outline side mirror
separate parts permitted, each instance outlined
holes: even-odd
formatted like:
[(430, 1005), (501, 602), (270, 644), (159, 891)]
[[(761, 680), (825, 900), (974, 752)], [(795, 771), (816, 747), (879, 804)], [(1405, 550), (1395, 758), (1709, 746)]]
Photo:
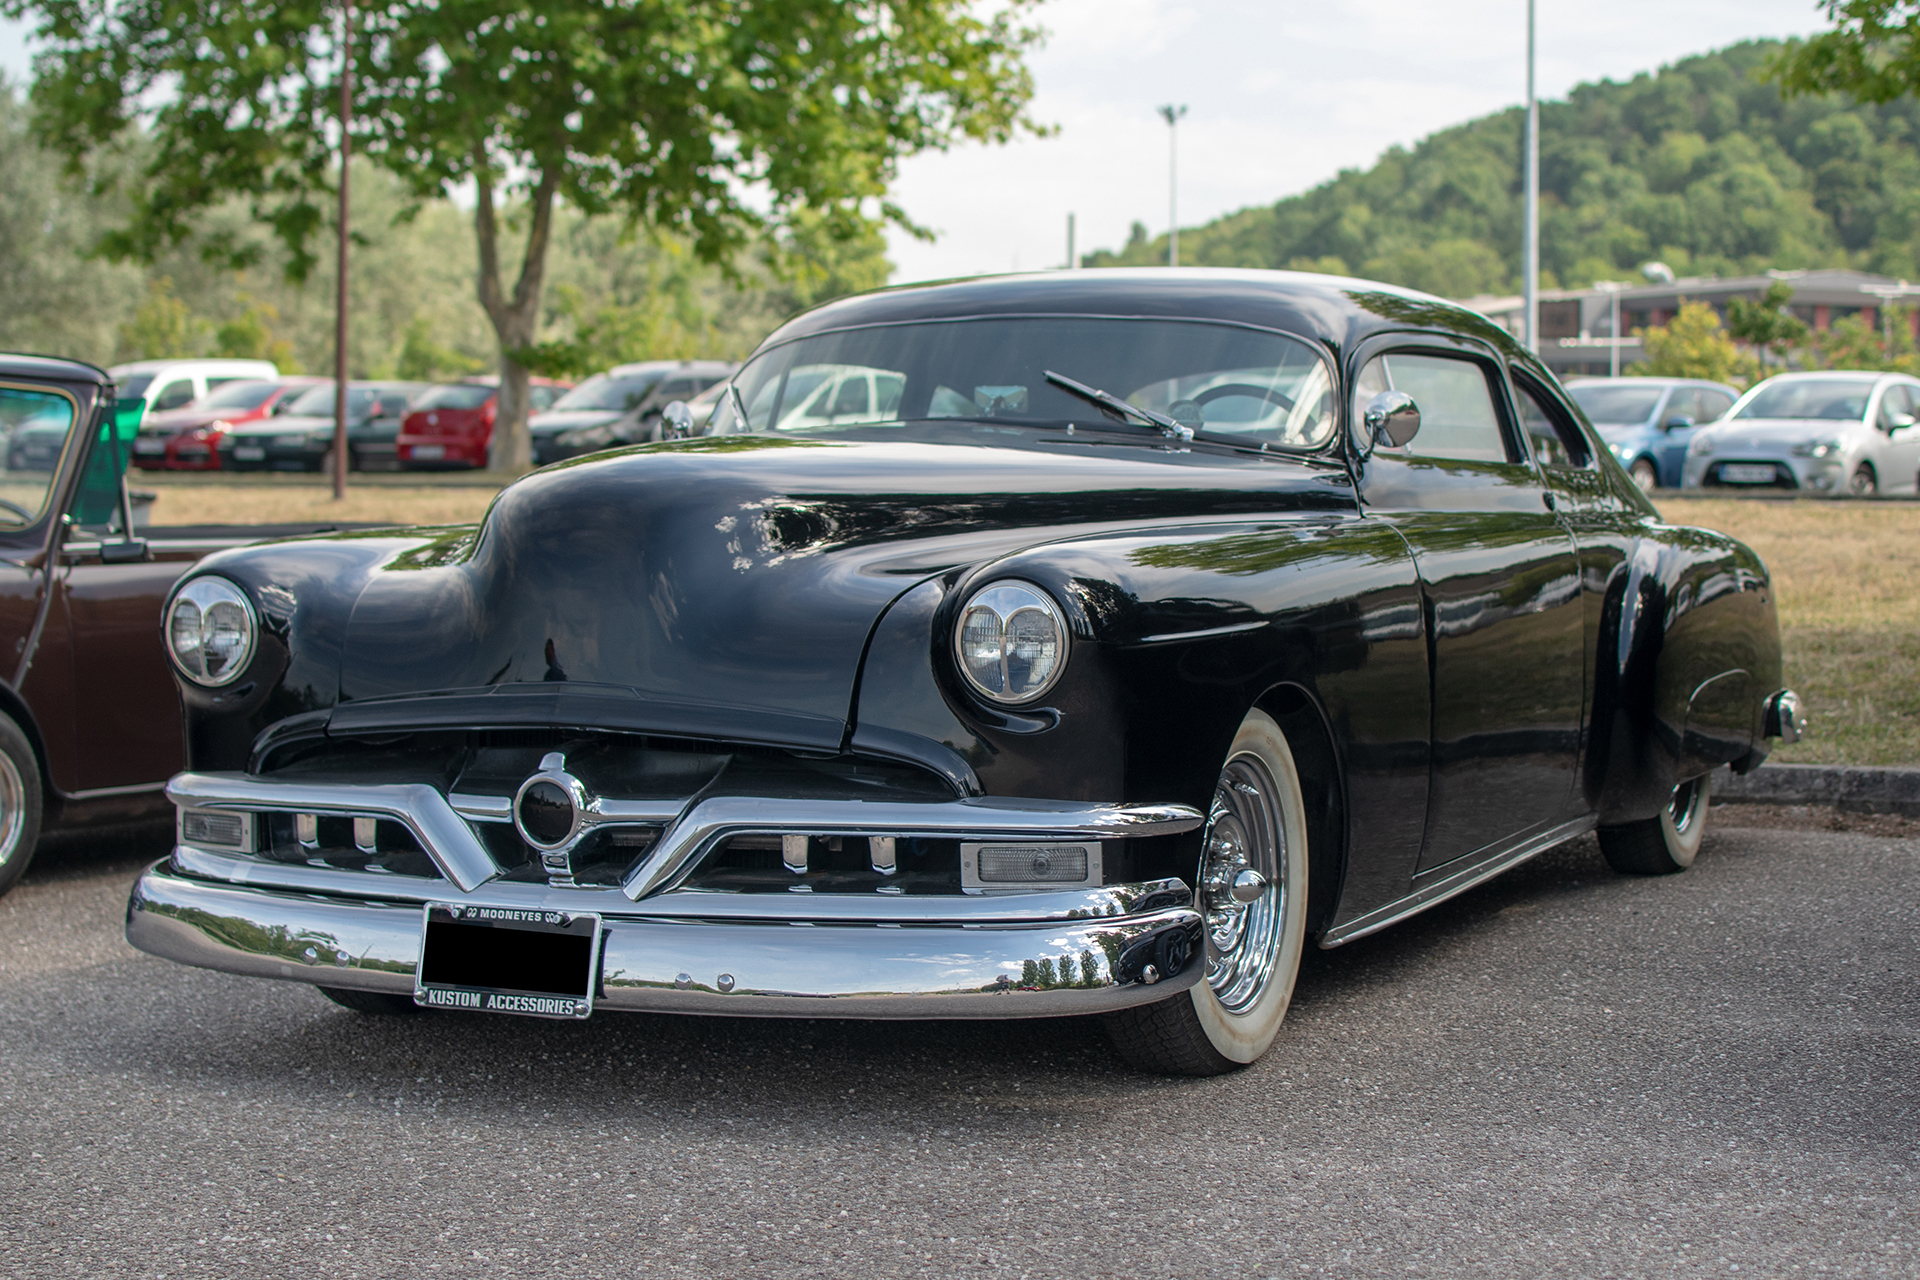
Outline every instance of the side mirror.
[(1693, 417), (1686, 415), (1675, 415), (1667, 419), (1663, 424), (1662, 430), (1669, 432), (1693, 427), (1695, 423)]
[(665, 405), (661, 412), (661, 420), (664, 428), (661, 438), (672, 439), (686, 438), (693, 433), (694, 423), (693, 413), (684, 401), (674, 400)]
[(1392, 447), (1402, 447), (1414, 438), (1421, 426), (1421, 413), (1412, 397), (1401, 391), (1388, 391), (1377, 394), (1368, 404), (1362, 417), (1371, 447), (1383, 444)]
[(1891, 431), (1915, 425), (1916, 420), (1915, 415), (1908, 413), (1894, 413), (1887, 420)]

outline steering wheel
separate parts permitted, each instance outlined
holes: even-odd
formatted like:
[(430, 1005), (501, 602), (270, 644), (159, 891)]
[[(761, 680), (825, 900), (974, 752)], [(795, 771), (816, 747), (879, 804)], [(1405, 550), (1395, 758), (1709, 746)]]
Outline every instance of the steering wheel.
[(1275, 404), (1290, 411), (1296, 404), (1293, 400), (1268, 387), (1241, 383), (1229, 383), (1214, 386), (1192, 397), (1196, 404), (1204, 406), (1216, 400), (1229, 397), (1249, 397)]

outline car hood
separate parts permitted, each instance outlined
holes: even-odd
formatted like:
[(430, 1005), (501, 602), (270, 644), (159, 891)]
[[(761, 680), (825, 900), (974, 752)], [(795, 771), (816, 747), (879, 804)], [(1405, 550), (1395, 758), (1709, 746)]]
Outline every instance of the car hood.
[[(956, 566), (982, 563), (1045, 541), (1096, 530), (1312, 509), (1351, 510), (1353, 494), (1344, 469), (1237, 454), (1223, 457), (1142, 447), (1041, 449), (726, 438), (642, 446), (550, 467), (504, 490), (482, 524), (396, 545), (359, 593), (343, 638), (338, 700), (406, 699), (395, 724), (443, 705), (467, 725), (506, 698), (605, 697), (590, 723), (642, 723), (648, 731), (743, 738), (837, 750), (843, 740), (857, 672), (869, 633), (890, 603), (917, 582)], [(299, 543), (252, 553), (267, 558), (297, 554)], [(463, 691), (442, 705), (418, 694)]]
[(536, 434), (551, 434), (567, 430), (600, 425), (614, 421), (623, 416), (623, 412), (618, 410), (597, 409), (593, 410), (578, 410), (548, 411), (532, 416), (529, 421), (530, 430)]
[[(138, 428), (141, 435), (167, 436), (200, 428), (229, 417), (227, 411), (200, 409), (178, 409), (147, 415)], [(235, 417), (246, 411), (235, 411)]]
[(1827, 438), (1843, 438), (1860, 430), (1864, 424), (1857, 420), (1811, 419), (1743, 419), (1713, 425), (1704, 432), (1718, 450), (1787, 448), (1806, 441)]

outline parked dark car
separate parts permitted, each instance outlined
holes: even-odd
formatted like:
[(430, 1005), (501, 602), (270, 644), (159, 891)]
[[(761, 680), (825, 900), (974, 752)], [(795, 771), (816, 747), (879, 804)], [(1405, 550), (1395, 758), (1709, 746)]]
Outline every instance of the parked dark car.
[(638, 443), (655, 438), (659, 416), (667, 403), (690, 400), (717, 382), (725, 381), (737, 366), (725, 361), (645, 361), (621, 366), (589, 378), (553, 402), (550, 408), (533, 416), (530, 427), (535, 464), (544, 465), (623, 444)]
[[(976, 280), (857, 296), (804, 314), (773, 334), (735, 378), (705, 436), (634, 447), (537, 473), (502, 492), (481, 527), (278, 543), (211, 557), (170, 602), (192, 769), (173, 780), (179, 843), (134, 889), (127, 936), (147, 952), (231, 972), (306, 982), (366, 1013), (449, 1007), (581, 1019), (596, 1009), (851, 1018), (1102, 1016), (1125, 1061), (1199, 1075), (1253, 1061), (1278, 1031), (1305, 943), (1331, 947), (1376, 931), (1586, 831), (1622, 872), (1677, 872), (1696, 856), (1715, 766), (1750, 770), (1799, 723), (1783, 687), (1771, 581), (1759, 557), (1727, 536), (1664, 523), (1544, 367), (1483, 318), (1437, 299), (1372, 283), (1263, 272), (1115, 270)], [(864, 387), (796, 417), (789, 388)], [(192, 643), (218, 611), (236, 638), (217, 655)]]
[[(335, 430), (335, 383), (325, 382), (310, 388), (289, 404), (286, 413), (232, 428), (218, 444), (221, 469), (319, 471), (330, 469)], [(358, 381), (349, 383), (348, 404), (349, 469), (392, 468), (399, 423), (410, 401), (430, 384), (414, 382)]]
[(1726, 414), (1741, 393), (1727, 384), (1701, 380), (1641, 377), (1583, 379), (1570, 385), (1567, 391), (1597, 429), (1604, 443), (1643, 491), (1681, 487), (1688, 448), (1698, 430)]
[(143, 420), (133, 448), (133, 464), (144, 470), (219, 470), (219, 441), (235, 426), (283, 414), (300, 395), (323, 380), (316, 377), (296, 376), (274, 379), (243, 379), (224, 382), (205, 396), (181, 408), (149, 413)]
[(138, 397), (116, 402), (114, 377), (88, 364), (42, 357), (0, 354), (0, 425), (19, 424), (13, 440), (30, 431), (35, 456), (0, 473), (0, 649), (12, 656), (0, 676), (0, 894), (19, 880), (43, 831), (166, 816), (166, 780), (184, 764), (181, 712), (158, 623), (169, 589), (200, 555), (257, 537), (313, 530), (314, 526), (137, 528), (123, 476), (143, 406)]
[[(432, 386), (410, 405), (397, 439), (397, 458), (402, 469), (486, 468), (497, 406), (498, 378), (488, 377)], [(572, 385), (543, 378), (533, 378), (529, 387), (530, 408), (535, 414), (547, 409)]]

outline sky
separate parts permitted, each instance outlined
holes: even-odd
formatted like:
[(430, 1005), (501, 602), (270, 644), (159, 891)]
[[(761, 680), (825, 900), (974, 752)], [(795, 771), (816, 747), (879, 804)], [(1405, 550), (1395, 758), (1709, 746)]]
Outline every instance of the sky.
[[(1366, 167), (1386, 148), (1525, 100), (1526, 0), (1136, 0), (1050, 0), (1037, 12), (1050, 37), (1031, 62), (1037, 88), (1030, 115), (1057, 131), (1000, 147), (970, 144), (904, 161), (892, 196), (936, 237), (930, 245), (896, 231), (888, 235), (895, 282), (1054, 267), (1066, 262), (1066, 218), (1075, 214), (1078, 252), (1121, 246), (1134, 220), (1160, 234), (1169, 223), (1168, 128), (1154, 108), (1171, 102), (1189, 107), (1179, 126), (1178, 218), (1184, 227), (1307, 190), (1345, 168)], [(1826, 25), (1812, 0), (1538, 0), (1537, 83), (1541, 98), (1555, 98), (1582, 81), (1629, 78), (1680, 58), (1750, 38), (1811, 33)], [(16, 83), (27, 74), (26, 27), (0, 19), (0, 66)]]

